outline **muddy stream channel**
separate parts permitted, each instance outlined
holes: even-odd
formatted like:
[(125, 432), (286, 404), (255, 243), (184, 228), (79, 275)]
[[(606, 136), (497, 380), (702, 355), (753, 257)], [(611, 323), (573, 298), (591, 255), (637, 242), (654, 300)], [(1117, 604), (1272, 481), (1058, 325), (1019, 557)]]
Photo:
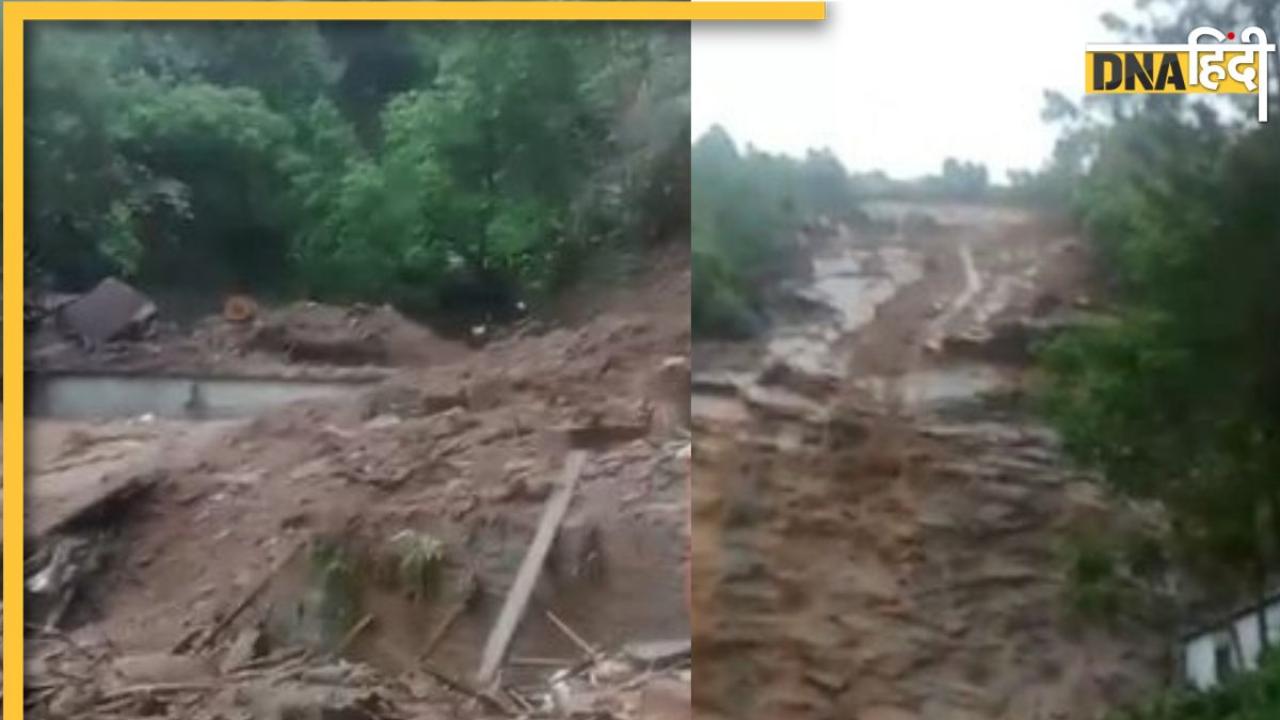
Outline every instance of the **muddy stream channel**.
[[(873, 322), (884, 305), (926, 278), (926, 254), (902, 241), (904, 221), (900, 212), (891, 217), (896, 229), (885, 241), (870, 243), (848, 228), (842, 228), (811, 258), (809, 272), (781, 290), (786, 305), (794, 309), (775, 322), (750, 363), (737, 362), (705, 370), (694, 375), (693, 414), (717, 422), (746, 421), (752, 408), (795, 419), (820, 422), (829, 414), (839, 394), (852, 388), (876, 404), (895, 404), (901, 411), (955, 411), (1007, 386), (1001, 371), (984, 363), (952, 360), (942, 364), (927, 364), (927, 358), (909, 359), (894, 375), (851, 374), (851, 342)], [(931, 309), (932, 326), (922, 329), (921, 344), (932, 334), (940, 334), (953, 315), (964, 308), (980, 288), (968, 248), (959, 244), (954, 252), (965, 271), (966, 288)]]

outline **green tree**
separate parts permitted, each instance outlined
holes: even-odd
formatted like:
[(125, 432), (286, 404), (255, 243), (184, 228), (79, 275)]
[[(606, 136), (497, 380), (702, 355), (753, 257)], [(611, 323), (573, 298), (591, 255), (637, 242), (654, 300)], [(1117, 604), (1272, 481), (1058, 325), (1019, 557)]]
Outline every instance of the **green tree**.
[[(1115, 310), (1107, 320), (1060, 336), (1044, 353), (1051, 380), (1046, 402), (1070, 449), (1081, 460), (1102, 469), (1108, 482), (1123, 494), (1160, 501), (1170, 514), (1174, 553), (1228, 596), (1267, 590), (1280, 559), (1280, 347), (1275, 330), (1280, 326), (1280, 210), (1280, 134), (1264, 125), (1226, 122), (1202, 104), (1167, 97), (1130, 102), (1105, 112), (1057, 103), (1053, 114), (1068, 125), (1050, 174), (1069, 181), (1067, 196), (1085, 233), (1093, 240), (1114, 291)], [(1184, 3), (1171, 22), (1184, 23), (1202, 10), (1200, 3)], [(1157, 22), (1144, 26), (1142, 34), (1162, 37), (1177, 29)], [(1252, 7), (1254, 3), (1228, 3), (1228, 15)]]
[(800, 258), (795, 240), (803, 222), (825, 215), (834, 220), (846, 219), (857, 210), (852, 181), (840, 161), (829, 150), (811, 151), (803, 160), (767, 153), (748, 146), (742, 153), (727, 132), (719, 126), (710, 129), (694, 144), (691, 164), (694, 295), (692, 317), (695, 333), (741, 336), (761, 327), (760, 294), (763, 288), (791, 271)]
[(322, 299), (393, 301), (419, 311), (511, 312), (515, 298), (551, 294), (570, 281), (588, 255), (625, 252), (644, 236), (671, 234), (670, 216), (687, 215), (688, 204), (673, 188), (688, 184), (688, 32), (665, 26), (335, 23), (116, 23), (89, 25), (43, 24), (32, 31), (27, 108), (29, 269), (62, 289), (81, 290), (107, 274), (121, 274), (148, 287), (179, 283), (185, 287), (304, 293)]

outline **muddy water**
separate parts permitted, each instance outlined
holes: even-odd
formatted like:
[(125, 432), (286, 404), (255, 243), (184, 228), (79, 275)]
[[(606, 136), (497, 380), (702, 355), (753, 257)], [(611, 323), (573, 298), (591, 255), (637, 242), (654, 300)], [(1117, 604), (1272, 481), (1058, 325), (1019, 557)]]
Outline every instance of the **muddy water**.
[(923, 275), (919, 259), (913, 252), (900, 248), (883, 248), (877, 251), (850, 251), (831, 257), (818, 257), (813, 260), (814, 279), (811, 295), (836, 311), (840, 320), (840, 330), (846, 333), (856, 331), (874, 318), (875, 309), (891, 297), (898, 289), (919, 279)]
[(871, 377), (856, 381), (855, 385), (868, 391), (872, 398), (883, 403), (894, 403), (903, 409), (915, 412), (936, 411), (977, 400), (1015, 387), (1015, 380), (990, 365), (964, 364), (911, 372), (891, 378)]
[(808, 375), (840, 378), (845, 374), (844, 360), (835, 349), (838, 343), (867, 325), (875, 318), (877, 308), (894, 296), (900, 289), (917, 281), (924, 275), (919, 255), (904, 248), (886, 247), (873, 250), (841, 248), (812, 260), (810, 278), (806, 285), (794, 291), (796, 296), (828, 310), (830, 317), (777, 328), (767, 343), (767, 364), (783, 363)]
[[(887, 264), (835, 262), (804, 291), (814, 300), (844, 289), (877, 307), (868, 314), (854, 305), (786, 332), (811, 341), (809, 357), (790, 343), (774, 359), (802, 371), (794, 359), (826, 358), (845, 372), (823, 386), (801, 372), (768, 374), (773, 383), (716, 376), (695, 399), (694, 580), (695, 651), (699, 657), (694, 706), (708, 719), (1007, 720), (1095, 720), (1132, 697), (1160, 676), (1163, 639), (1145, 630), (1100, 633), (1072, 622), (1063, 585), (1059, 551), (1066, 539), (1102, 520), (1107, 508), (1076, 476), (1053, 435), (1003, 395), (1020, 390), (1019, 372), (930, 351), (973, 331), (990, 332), (992, 318), (1005, 310), (1026, 318), (1038, 288), (1022, 289), (1030, 263), (1052, 262), (1047, 236), (1012, 234), (995, 208), (957, 208), (933, 218), (944, 230), (910, 243), (930, 260), (926, 281), (900, 286), (887, 301), (876, 303), (873, 278), (891, 276)], [(779, 442), (787, 430), (824, 434), (822, 443)], [(781, 395), (758, 390), (799, 390), (825, 414)], [(1003, 259), (1002, 248), (1026, 245), (1039, 257)], [(862, 431), (826, 441), (832, 426), (846, 423)], [(873, 361), (836, 365), (855, 352), (874, 353)]]
[(74, 420), (97, 420), (148, 415), (172, 419), (223, 419), (253, 416), (271, 408), (299, 400), (330, 397), (353, 391), (361, 385), (355, 383), (282, 380), (70, 374), (38, 378), (28, 389), (30, 396), (27, 414), (32, 417)]
[[(737, 423), (749, 420), (751, 406), (799, 419), (817, 420), (825, 415), (825, 398), (816, 397), (814, 388), (838, 386), (845, 379), (849, 358), (843, 344), (875, 320), (879, 308), (924, 276), (923, 255), (905, 247), (886, 246), (869, 249), (855, 246), (856, 239), (845, 232), (835, 247), (812, 259), (810, 271), (803, 285), (792, 290), (793, 295), (825, 310), (799, 321), (774, 327), (767, 339), (758, 366), (751, 371), (717, 372), (712, 367), (695, 379), (691, 404), (693, 416), (722, 423)], [(788, 375), (813, 380), (813, 389), (787, 388), (762, 379), (765, 372), (786, 367)], [(934, 386), (954, 386), (953, 380), (919, 378), (926, 400), (938, 394)]]

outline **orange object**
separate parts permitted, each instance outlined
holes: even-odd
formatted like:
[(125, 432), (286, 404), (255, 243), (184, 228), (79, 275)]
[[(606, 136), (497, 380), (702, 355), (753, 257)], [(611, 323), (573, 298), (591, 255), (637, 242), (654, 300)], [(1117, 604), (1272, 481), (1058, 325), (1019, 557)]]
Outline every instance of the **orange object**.
[(232, 295), (225, 300), (223, 314), (225, 319), (232, 322), (245, 322), (254, 318), (258, 312), (257, 303), (251, 297), (243, 295)]

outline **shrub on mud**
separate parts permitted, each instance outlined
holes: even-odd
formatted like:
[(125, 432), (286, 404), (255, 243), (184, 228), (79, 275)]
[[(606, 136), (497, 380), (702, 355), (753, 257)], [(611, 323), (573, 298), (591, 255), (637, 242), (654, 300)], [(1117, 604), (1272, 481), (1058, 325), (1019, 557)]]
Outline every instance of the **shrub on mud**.
[(407, 594), (416, 601), (431, 595), (438, 589), (445, 558), (445, 548), (442, 541), (428, 533), (409, 530), (402, 530), (390, 539), (384, 561), (384, 577), (390, 579), (399, 590)]

